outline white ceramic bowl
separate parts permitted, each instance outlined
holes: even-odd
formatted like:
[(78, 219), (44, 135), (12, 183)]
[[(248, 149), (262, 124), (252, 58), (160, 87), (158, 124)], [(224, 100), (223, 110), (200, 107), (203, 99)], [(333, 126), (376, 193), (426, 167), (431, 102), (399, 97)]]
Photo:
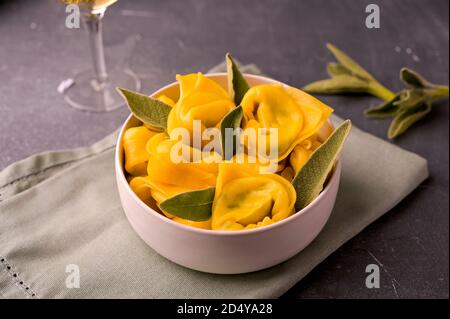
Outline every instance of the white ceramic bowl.
[[(183, 225), (171, 220), (149, 207), (138, 198), (128, 185), (123, 168), (123, 154), (122, 135), (127, 128), (137, 126), (140, 122), (130, 115), (121, 129), (116, 146), (115, 163), (116, 178), (122, 206), (130, 223), (139, 236), (152, 248), (161, 255), (176, 263), (189, 268), (210, 273), (225, 274), (245, 273), (264, 269), (280, 263), (294, 256), (302, 250), (319, 234), (329, 217), (334, 205), (338, 189), (341, 171), (340, 160), (336, 164), (335, 169), (324, 190), (312, 203), (302, 210), (283, 220), (268, 226), (249, 230), (235, 231), (216, 231), (199, 229)], [(156, 96), (162, 93), (176, 100), (179, 94), (178, 83), (175, 82), (164, 87), (151, 95)], [(262, 76), (244, 75), (251, 86), (255, 85), (279, 82)], [(206, 75), (226, 88), (227, 84), (225, 72)]]

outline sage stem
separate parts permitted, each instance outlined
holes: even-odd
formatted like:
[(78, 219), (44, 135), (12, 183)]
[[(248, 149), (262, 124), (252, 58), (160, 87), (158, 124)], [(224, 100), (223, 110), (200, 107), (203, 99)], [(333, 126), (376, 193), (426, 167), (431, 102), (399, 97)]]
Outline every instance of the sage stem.
[(369, 93), (383, 100), (388, 101), (392, 100), (396, 95), (396, 94), (378, 82), (374, 82), (370, 84), (369, 89)]

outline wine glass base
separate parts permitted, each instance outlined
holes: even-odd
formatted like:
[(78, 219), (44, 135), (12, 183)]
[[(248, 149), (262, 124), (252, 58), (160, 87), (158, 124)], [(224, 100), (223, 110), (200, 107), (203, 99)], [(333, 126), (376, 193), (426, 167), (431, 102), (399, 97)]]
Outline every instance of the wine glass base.
[(64, 91), (64, 100), (72, 107), (82, 110), (92, 112), (107, 112), (112, 111), (126, 104), (124, 99), (116, 90), (117, 87), (125, 88), (130, 90), (139, 91), (140, 87), (140, 81), (136, 75), (129, 69), (113, 69), (108, 72), (108, 82), (100, 85), (95, 78), (92, 70), (86, 70), (79, 73), (73, 78), (74, 82), (71, 86)]

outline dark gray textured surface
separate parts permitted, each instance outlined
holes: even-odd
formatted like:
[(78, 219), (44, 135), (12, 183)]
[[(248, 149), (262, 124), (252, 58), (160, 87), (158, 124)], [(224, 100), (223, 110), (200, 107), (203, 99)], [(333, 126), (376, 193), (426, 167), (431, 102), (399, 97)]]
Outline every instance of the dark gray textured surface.
[[(174, 79), (175, 74), (208, 69), (221, 60), (225, 52), (230, 51), (243, 63), (254, 62), (268, 75), (295, 86), (300, 86), (326, 76), (325, 63), (333, 59), (324, 46), (328, 41), (350, 53), (387, 86), (397, 90), (403, 87), (397, 77), (401, 66), (411, 67), (435, 82), (448, 84), (449, 66), (448, 0), (356, 1), (260, 1), (223, 1), (215, 0), (167, 1), (121, 0), (107, 12), (105, 23), (105, 40), (111, 65), (116, 62), (127, 48), (122, 45), (124, 37), (139, 33), (142, 37), (133, 50), (130, 66), (143, 78), (143, 92), (149, 92)], [(431, 177), (398, 206), (337, 251), (287, 293), (285, 298), (407, 298), (448, 298), (449, 219), (448, 166), (449, 159), (448, 100), (436, 105), (431, 115), (395, 143), (428, 159)], [(64, 8), (56, 4), (56, 0), (0, 1), (0, 170), (15, 161), (40, 151), (87, 145), (108, 134), (121, 124), (129, 112), (124, 108), (108, 114), (83, 113), (67, 107), (56, 89), (57, 85), (73, 71), (91, 66), (84, 31), (66, 29)], [(340, 116), (352, 119), (356, 125), (384, 139), (389, 121), (367, 120), (362, 114), (363, 109), (378, 102), (374, 97), (324, 97)], [(376, 2), (381, 8), (381, 29), (365, 29), (365, 5)], [(368, 263), (378, 263), (381, 267), (381, 289), (365, 288), (365, 269)]]

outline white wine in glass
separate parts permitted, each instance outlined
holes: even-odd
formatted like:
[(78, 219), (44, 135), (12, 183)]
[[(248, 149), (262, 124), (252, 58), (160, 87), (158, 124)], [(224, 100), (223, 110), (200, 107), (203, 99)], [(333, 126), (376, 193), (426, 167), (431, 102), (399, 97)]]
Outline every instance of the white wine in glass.
[[(106, 66), (102, 34), (102, 22), (106, 9), (118, 0), (82, 0), (78, 1), (83, 21), (88, 33), (91, 52), (93, 63), (93, 69), (89, 69), (76, 74), (73, 79), (73, 85), (64, 90), (64, 97), (68, 104), (75, 108), (87, 111), (98, 112), (108, 112), (116, 109), (124, 104), (123, 100), (116, 90), (116, 87), (122, 87), (138, 91), (140, 88), (140, 82), (137, 76), (130, 70), (126, 68), (117, 68), (107, 69)], [(77, 1), (62, 1), (68, 4), (69, 2), (76, 3)]]

